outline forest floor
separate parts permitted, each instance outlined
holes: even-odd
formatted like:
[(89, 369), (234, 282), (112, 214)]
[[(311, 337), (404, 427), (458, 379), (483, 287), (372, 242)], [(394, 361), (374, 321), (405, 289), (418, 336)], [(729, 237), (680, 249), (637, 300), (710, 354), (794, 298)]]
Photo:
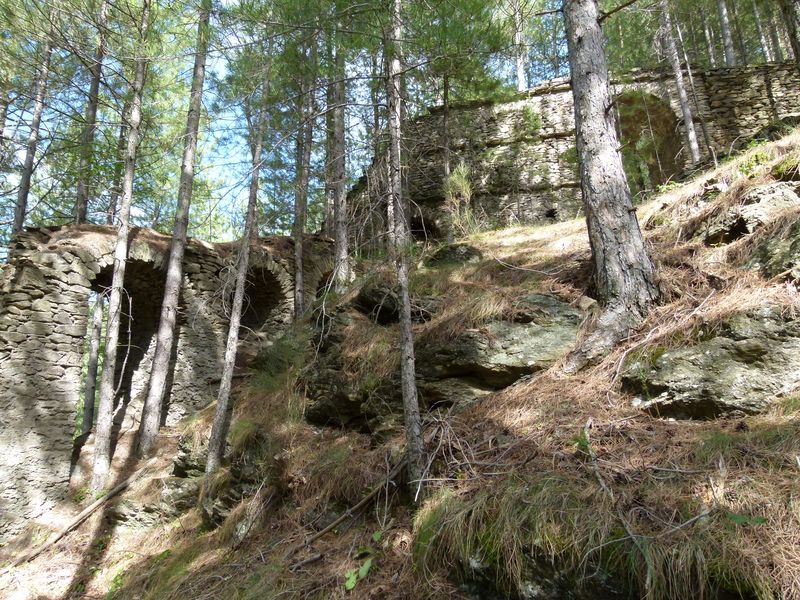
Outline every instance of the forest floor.
[[(207, 530), (196, 508), (156, 525), (112, 524), (101, 511), (43, 555), (0, 576), (2, 597), (16, 600), (95, 598), (145, 599), (368, 598), (507, 597), (524, 589), (531, 576), (531, 563), (555, 565), (560, 578), (578, 579), (602, 592), (605, 585), (652, 598), (713, 597), (723, 588), (738, 598), (800, 598), (800, 401), (796, 393), (778, 399), (764, 414), (694, 421), (657, 418), (634, 407), (632, 395), (621, 388), (620, 375), (631, 356), (691, 344), (730, 316), (769, 304), (793, 313), (800, 308), (800, 293), (784, 276), (767, 279), (739, 265), (759, 236), (776, 235), (776, 225), (720, 246), (704, 244), (697, 234), (710, 217), (737, 203), (747, 189), (775, 181), (779, 166), (800, 163), (800, 132), (775, 142), (759, 145), (678, 185), (672, 185), (639, 207), (640, 220), (661, 277), (663, 300), (640, 329), (600, 364), (568, 377), (557, 366), (476, 401), (467, 411), (439, 410), (426, 415), (426, 446), (431, 461), (425, 498), (415, 507), (401, 481), (387, 478), (402, 454), (403, 436), (399, 429), (375, 438), (360, 431), (312, 426), (303, 418), (305, 399), (299, 383), (302, 360), (237, 385), (233, 441), (236, 451), (257, 461), (264, 480), (257, 494), (243, 499), (220, 528)], [(552, 293), (578, 305), (586, 295), (590, 270), (588, 241), (582, 219), (553, 225), (474, 233), (462, 240), (482, 250), (483, 260), (444, 271), (419, 269), (415, 285), (444, 295), (449, 305), (438, 319), (417, 326), (417, 337), (450, 335), (509, 309), (505, 300), (522, 290)], [(388, 368), (397, 362), (396, 328), (367, 325), (346, 344), (351, 364)], [(130, 502), (152, 493), (169, 473), (175, 444), (166, 440), (162, 464), (122, 497)], [(378, 487), (365, 508), (307, 546), (303, 542)], [(169, 436), (204, 437), (213, 406)], [(800, 212), (796, 207), (776, 217), (780, 223), (796, 222)], [(474, 590), (490, 582), (492, 593)], [(308, 331), (290, 334), (308, 340)], [(378, 265), (360, 265), (363, 273)]]

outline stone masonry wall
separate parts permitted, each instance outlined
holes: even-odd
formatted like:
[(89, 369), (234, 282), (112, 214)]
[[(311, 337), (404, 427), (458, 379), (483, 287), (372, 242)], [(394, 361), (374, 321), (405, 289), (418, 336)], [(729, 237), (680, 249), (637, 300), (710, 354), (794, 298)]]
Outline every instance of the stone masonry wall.
[[(573, 218), (581, 213), (581, 200), (575, 148), (573, 102), (569, 79), (550, 81), (525, 93), (516, 100), (504, 103), (452, 107), (447, 118), (452, 167), (462, 161), (470, 168), (474, 207), (496, 222), (504, 224), (545, 222)], [(694, 72), (697, 99), (692, 95), (698, 136), (702, 136), (701, 118), (705, 120), (714, 151), (720, 156), (727, 154), (732, 147), (746, 142), (759, 131), (780, 119), (800, 115), (800, 76), (793, 63), (785, 63)], [(444, 156), (442, 132), (443, 110), (437, 108), (407, 125), (404, 136), (407, 189), (414, 208), (412, 226), (436, 235), (442, 223)], [(385, 157), (379, 157), (350, 195), (357, 224), (353, 234), (361, 244), (385, 230)], [(684, 130), (675, 87), (669, 73), (641, 71), (629, 74), (612, 83), (614, 97), (624, 94), (645, 95), (670, 107), (680, 140), (684, 139)], [(682, 166), (685, 158), (680, 155), (678, 162)]]
[[(65, 497), (69, 480), (77, 404), (80, 395), (90, 292), (98, 292), (110, 284), (115, 229), (97, 226), (30, 230), (15, 238), (8, 264), (0, 271), (0, 488), (0, 543), (20, 531), (26, 522), (43, 514)], [(231, 277), (236, 248), (235, 244), (210, 244), (192, 240), (187, 248), (173, 377), (165, 419), (170, 425), (214, 400), (223, 359), (227, 328), (225, 309), (232, 290)], [(126, 344), (128, 319), (124, 318), (117, 377), (123, 380), (118, 400), (120, 426), (137, 427), (155, 344), (169, 238), (148, 230), (132, 231), (125, 287), (131, 302), (123, 301), (123, 313), (131, 313), (130, 353)], [(292, 242), (284, 238), (269, 238), (253, 254), (253, 264), (261, 275), (253, 285), (260, 298), (269, 297), (271, 309), (253, 335), (260, 335), (261, 343), (278, 334), (292, 319), (293, 300)], [(331, 270), (330, 243), (310, 236), (306, 242), (307, 265), (305, 279), (310, 303), (324, 274)], [(123, 356), (128, 358), (122, 373)]]

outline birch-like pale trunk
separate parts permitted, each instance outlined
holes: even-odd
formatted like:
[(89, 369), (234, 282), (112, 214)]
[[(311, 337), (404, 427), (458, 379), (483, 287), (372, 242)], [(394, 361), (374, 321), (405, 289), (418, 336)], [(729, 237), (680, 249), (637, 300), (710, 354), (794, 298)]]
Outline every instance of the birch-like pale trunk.
[(108, 0), (101, 0), (98, 16), (98, 29), (97, 44), (92, 64), (89, 70), (91, 75), (90, 86), (86, 104), (81, 144), (75, 208), (75, 223), (80, 224), (86, 222), (90, 195), (91, 173), (94, 139), (95, 135), (100, 86), (102, 75), (102, 66), (105, 55), (106, 31), (108, 16)]
[(766, 62), (773, 62), (774, 58), (772, 51), (761, 16), (758, 6), (757, 0), (752, 0), (753, 15), (762, 53)]
[(22, 231), (27, 211), (27, 204), (30, 190), (39, 138), (40, 125), (43, 112), (54, 42), (56, 12), (54, 4), (49, 14), (49, 30), (42, 47), (40, 64), (37, 76), (32, 114), (24, 161), (21, 173), (12, 227), (12, 235)]
[(391, 45), (387, 52), (389, 71), (387, 81), (387, 93), (389, 124), (389, 185), (390, 201), (394, 207), (395, 240), (396, 248), (395, 263), (401, 302), (400, 326), (401, 336), (401, 380), (407, 448), (406, 452), (409, 481), (414, 499), (419, 499), (423, 484), (422, 479), (424, 472), (424, 449), (415, 373), (415, 356), (410, 304), (408, 253), (411, 242), (407, 211), (407, 202), (403, 196), (402, 173), (402, 97), (401, 93), (402, 51), (401, 42), (403, 33), (401, 0), (393, 0)]
[(128, 124), (122, 190), (119, 209), (119, 222), (114, 252), (114, 262), (111, 289), (109, 293), (108, 313), (106, 330), (104, 362), (101, 380), (95, 432), (93, 474), (91, 487), (97, 493), (105, 487), (111, 460), (111, 439), (113, 420), (116, 368), (124, 282), (128, 248), (129, 220), (133, 194), (133, 185), (142, 113), (142, 100), (145, 77), (147, 69), (146, 42), (148, 36), (150, 16), (150, 0), (143, 0), (141, 20), (135, 62), (135, 73), (131, 93), (130, 113), (127, 117)]
[(87, 365), (87, 372), (84, 390), (84, 398), (82, 428), (82, 434), (86, 434), (93, 428), (97, 378), (103, 321), (104, 298), (103, 294), (97, 294), (93, 308), (89, 350)]
[(184, 147), (177, 204), (169, 257), (167, 264), (165, 285), (155, 349), (139, 433), (137, 452), (140, 458), (150, 453), (160, 426), (162, 409), (171, 362), (183, 276), (183, 261), (187, 238), (189, 215), (193, 189), (194, 171), (206, 65), (210, 34), (210, 15), (212, 7), (212, 0), (201, 0), (195, 56), (184, 141)]
[(747, 48), (742, 31), (737, 7), (736, 0), (730, 0), (730, 12), (733, 29), (734, 34), (735, 32), (736, 37), (735, 41), (738, 47), (740, 60), (741, 64), (745, 65), (749, 64)]
[(337, 294), (343, 294), (352, 280), (352, 272), (349, 254), (347, 219), (348, 217), (346, 179), (346, 106), (347, 102), (345, 50), (341, 34), (337, 27), (335, 50), (335, 80), (333, 88), (333, 126), (334, 130), (333, 141), (333, 206), (334, 228), (334, 289)]
[(594, 268), (593, 287), (602, 310), (598, 318), (589, 323), (585, 338), (566, 360), (564, 367), (567, 372), (574, 372), (604, 356), (633, 329), (641, 324), (658, 295), (653, 264), (649, 258), (639, 226), (623, 166), (613, 114), (603, 36), (597, 0), (566, 0), (563, 5), (574, 102), (577, 147), (580, 165), (581, 187)]
[(685, 86), (683, 71), (672, 27), (672, 21), (667, 0), (659, 0), (660, 14), (663, 46), (672, 69), (684, 123), (684, 129), (691, 162), (693, 164), (700, 162), (700, 151), (691, 108)]
[(717, 8), (720, 27), (720, 31), (723, 43), (724, 54), (726, 67), (737, 66), (737, 59), (734, 44), (730, 21), (726, 0), (717, 0)]
[(232, 417), (233, 407), (230, 396), (238, 344), (251, 247), (258, 240), (257, 231), (256, 212), (259, 187), (259, 178), (262, 162), (263, 143), (267, 126), (267, 105), (270, 92), (271, 78), (271, 44), (267, 52), (267, 63), (262, 91), (263, 104), (251, 147), (252, 165), (244, 234), (238, 257), (233, 301), (230, 308), (229, 329), (227, 339), (223, 370), (209, 442), (208, 454), (205, 473), (207, 482), (219, 468), (223, 460), (227, 435), (229, 430)]

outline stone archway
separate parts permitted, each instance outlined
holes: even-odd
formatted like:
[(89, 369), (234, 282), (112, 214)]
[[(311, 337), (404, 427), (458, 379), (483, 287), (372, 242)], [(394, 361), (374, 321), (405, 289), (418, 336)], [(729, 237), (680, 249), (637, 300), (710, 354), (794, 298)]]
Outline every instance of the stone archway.
[(613, 99), (622, 146), (623, 161), (631, 190), (634, 196), (654, 189), (683, 171), (682, 150), (683, 146), (679, 121), (669, 102), (643, 90), (631, 90), (619, 94)]

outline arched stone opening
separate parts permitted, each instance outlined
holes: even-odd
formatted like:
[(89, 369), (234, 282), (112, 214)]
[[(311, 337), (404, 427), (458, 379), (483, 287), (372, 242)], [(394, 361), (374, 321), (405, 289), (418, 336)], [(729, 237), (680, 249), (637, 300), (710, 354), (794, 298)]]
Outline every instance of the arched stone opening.
[[(154, 262), (129, 258), (127, 262), (123, 288), (121, 311), (119, 341), (116, 364), (115, 382), (119, 391), (115, 403), (117, 408), (115, 423), (118, 428), (124, 420), (138, 419), (135, 413), (140, 409), (141, 395), (146, 389), (164, 293), (165, 271), (157, 266)], [(113, 274), (112, 265), (103, 267), (91, 284), (91, 291), (95, 294), (107, 293), (111, 286)], [(99, 401), (99, 383), (101, 374), (99, 371), (97, 397)], [(131, 404), (135, 400), (136, 410)], [(92, 335), (90, 328), (86, 335)], [(85, 380), (82, 384), (85, 390)]]
[(627, 91), (615, 97), (615, 105), (622, 146), (623, 162), (632, 193), (638, 195), (651, 191), (681, 172), (683, 167), (682, 153), (683, 145), (677, 116), (668, 102), (652, 94), (641, 91)]
[(260, 340), (268, 339), (278, 332), (286, 321), (284, 312), (280, 308), (285, 302), (285, 295), (280, 282), (273, 272), (268, 266), (256, 265), (249, 270), (246, 283), (240, 330), (240, 335), (242, 339), (256, 338)]

